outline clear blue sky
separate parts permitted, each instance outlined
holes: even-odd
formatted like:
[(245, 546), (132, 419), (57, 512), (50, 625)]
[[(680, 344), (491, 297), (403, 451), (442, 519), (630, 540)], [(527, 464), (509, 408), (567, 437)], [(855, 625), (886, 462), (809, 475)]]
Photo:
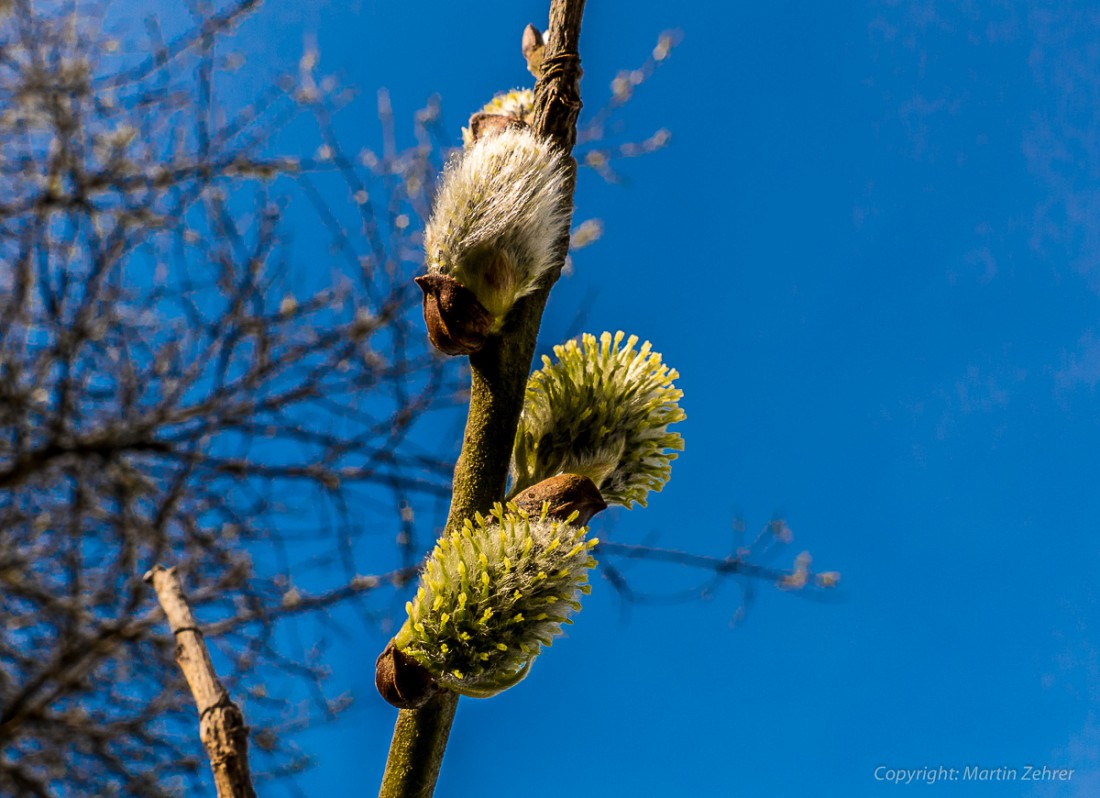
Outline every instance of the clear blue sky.
[[(577, 201), (578, 218), (601, 217), (605, 237), (577, 257), (575, 274), (556, 288), (544, 330), (562, 330), (585, 300), (591, 331), (622, 329), (648, 339), (683, 376), (686, 449), (667, 488), (644, 509), (609, 517), (601, 536), (724, 556), (737, 514), (754, 530), (780, 512), (815, 565), (843, 572), (841, 602), (817, 604), (763, 585), (743, 626), (729, 628), (739, 597), (731, 585), (704, 600), (624, 611), (613, 589), (599, 578), (576, 624), (538, 661), (526, 682), (494, 700), (462, 702), (437, 793), (442, 798), (513, 796), (839, 795), (1100, 796), (1100, 546), (1100, 11), (1084, 2), (611, 3), (592, 0), (583, 29), (584, 97), (590, 109), (602, 104), (616, 71), (641, 63), (663, 29), (682, 28), (684, 41), (621, 115), (617, 142), (669, 128), (673, 139), (665, 151), (621, 165), (624, 184), (612, 186), (583, 171)], [(516, 48), (525, 22), (545, 23), (546, 2), (396, 3), (379, 0), (308, 5), (275, 0), (242, 29), (241, 46), (256, 53), (238, 79), (244, 92), (266, 69), (293, 68), (307, 36), (319, 44), (323, 67), (364, 91), (340, 121), (344, 134), (378, 149), (373, 89), (389, 88), (404, 145), (411, 143), (411, 113), (438, 92), (457, 143), (461, 120), (494, 93), (528, 81)], [(302, 738), (318, 766), (300, 782), (309, 795), (367, 795), (380, 778), (395, 713), (372, 692), (372, 662), (383, 640), (363, 637), (330, 648), (336, 682), (360, 692), (359, 706), (332, 728)], [(877, 766), (893, 767), (1074, 767), (1069, 783), (891, 785), (874, 779)], [(643, 592), (690, 581), (692, 574), (649, 568), (630, 572)]]

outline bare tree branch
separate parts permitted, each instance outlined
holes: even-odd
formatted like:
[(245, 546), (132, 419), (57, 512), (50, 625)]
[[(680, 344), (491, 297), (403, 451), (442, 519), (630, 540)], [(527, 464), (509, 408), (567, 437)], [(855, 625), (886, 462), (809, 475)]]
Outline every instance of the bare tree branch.
[(145, 581), (153, 587), (176, 641), (176, 661), (188, 682), (200, 717), (200, 736), (211, 764), (218, 798), (255, 798), (248, 763), (248, 731), (241, 711), (219, 680), (196, 619), (192, 613), (175, 569), (157, 565), (145, 575)]

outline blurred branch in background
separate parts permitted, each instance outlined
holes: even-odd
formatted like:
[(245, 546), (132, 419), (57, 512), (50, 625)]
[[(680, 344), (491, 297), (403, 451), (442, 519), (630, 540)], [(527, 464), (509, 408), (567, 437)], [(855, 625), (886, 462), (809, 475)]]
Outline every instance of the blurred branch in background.
[[(635, 605), (672, 604), (711, 598), (719, 589), (731, 583), (739, 592), (740, 598), (731, 619), (731, 625), (741, 624), (756, 597), (759, 584), (770, 584), (812, 600), (837, 600), (840, 575), (837, 571), (813, 571), (811, 553), (803, 551), (796, 555), (791, 568), (772, 564), (785, 553), (795, 538), (785, 521), (778, 518), (765, 525), (750, 541), (745, 539), (745, 529), (741, 520), (735, 523), (731, 552), (722, 558), (655, 546), (651, 540), (639, 545), (605, 540), (597, 547), (602, 574), (619, 595), (625, 608)], [(661, 592), (636, 590), (637, 583), (648, 584), (653, 580), (627, 577), (632, 565), (646, 562), (677, 566), (684, 573), (702, 572), (705, 576), (701, 581)]]
[[(188, 26), (170, 36), (150, 17), (142, 34), (111, 34), (106, 6), (14, 0), (0, 4), (0, 560), (0, 795), (161, 796), (205, 793), (207, 780), (190, 697), (172, 660), (174, 642), (142, 575), (160, 561), (183, 573), (227, 691), (246, 703), (257, 780), (294, 774), (308, 763), (293, 733), (343, 710), (348, 699), (325, 694), (324, 639), (301, 642), (279, 620), (309, 616), (318, 635), (332, 634), (326, 612), (353, 601), (365, 622), (378, 627), (390, 617), (365, 603), (372, 594), (400, 589), (414, 575), (446, 512), (456, 444), (439, 412), (465, 404), (465, 384), (456, 365), (429, 352), (412, 277), (423, 268), (420, 237), (437, 177), (458, 131), (443, 127), (437, 99), (414, 117), (415, 145), (400, 149), (387, 94), (379, 93), (382, 152), (342, 143), (333, 119), (354, 95), (318, 71), (318, 53), (307, 49), (295, 73), (279, 77), (248, 104), (224, 104), (214, 85), (240, 64), (227, 39), (259, 6), (251, 0), (215, 7), (196, 3)], [(657, 149), (669, 138), (662, 130), (642, 143), (599, 148), (609, 117), (666, 56), (675, 39), (668, 35), (582, 130), (582, 161), (610, 180), (610, 161)], [(282, 131), (311, 124), (318, 146), (309, 156), (279, 152)], [(599, 237), (599, 223), (590, 220), (573, 231), (577, 249)], [(654, 557), (653, 549), (604, 546), (615, 558)], [(292, 684), (313, 698), (306, 710), (290, 697)], [(797, 575), (794, 571), (755, 574), (771, 580)], [(608, 579), (624, 585), (621, 568), (608, 568)], [(364, 556), (368, 542), (388, 556)]]

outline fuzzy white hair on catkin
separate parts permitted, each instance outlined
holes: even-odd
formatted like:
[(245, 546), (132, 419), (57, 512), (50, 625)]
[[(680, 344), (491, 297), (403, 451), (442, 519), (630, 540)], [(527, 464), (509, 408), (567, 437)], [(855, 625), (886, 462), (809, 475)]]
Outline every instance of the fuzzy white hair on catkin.
[(542, 276), (553, 267), (555, 247), (568, 230), (570, 215), (563, 205), (567, 176), (565, 156), (548, 141), (538, 137), (529, 127), (507, 129), (477, 141), (474, 146), (452, 159), (445, 168), (424, 238), (429, 272), (448, 274), (473, 291), (488, 311), (500, 320), (516, 300), (534, 290)]

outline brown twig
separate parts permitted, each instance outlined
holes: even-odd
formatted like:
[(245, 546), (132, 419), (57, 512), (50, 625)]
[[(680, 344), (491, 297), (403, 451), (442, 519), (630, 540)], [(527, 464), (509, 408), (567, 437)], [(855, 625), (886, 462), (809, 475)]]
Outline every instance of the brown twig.
[(248, 730), (242, 713), (219, 680), (196, 620), (188, 604), (175, 569), (157, 565), (145, 575), (145, 581), (153, 586), (176, 640), (176, 660), (190, 687), (200, 716), (200, 736), (211, 763), (218, 798), (255, 798), (248, 765)]

